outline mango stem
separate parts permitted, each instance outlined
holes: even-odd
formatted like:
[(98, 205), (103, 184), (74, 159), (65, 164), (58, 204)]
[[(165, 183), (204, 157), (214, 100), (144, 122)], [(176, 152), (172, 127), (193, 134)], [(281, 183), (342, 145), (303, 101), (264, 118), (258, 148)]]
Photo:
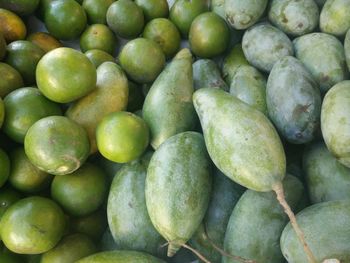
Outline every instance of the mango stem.
[(205, 263), (210, 263), (212, 262), (207, 259), (201, 254), (196, 250), (188, 245), (186, 244), (182, 244), (182, 248), (183, 247), (189, 250), (193, 253), (201, 260)]
[(288, 216), (290, 220), (291, 224), (293, 228), (296, 233), (299, 240), (303, 246), (304, 252), (305, 252), (308, 259), (308, 262), (313, 263), (317, 263), (316, 259), (306, 241), (305, 238), (303, 231), (301, 229), (298, 224), (294, 213), (291, 209), (285, 198), (284, 189), (282, 183), (277, 183), (273, 188), (276, 194), (278, 200), (280, 204), (283, 208), (285, 212)]

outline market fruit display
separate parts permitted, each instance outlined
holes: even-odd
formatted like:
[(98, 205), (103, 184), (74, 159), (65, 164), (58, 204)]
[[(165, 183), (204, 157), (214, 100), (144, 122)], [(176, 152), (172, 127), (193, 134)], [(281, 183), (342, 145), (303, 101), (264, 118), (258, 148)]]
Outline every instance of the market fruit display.
[(288, 263), (345, 263), (350, 261), (350, 0), (10, 0), (0, 0), (0, 263)]

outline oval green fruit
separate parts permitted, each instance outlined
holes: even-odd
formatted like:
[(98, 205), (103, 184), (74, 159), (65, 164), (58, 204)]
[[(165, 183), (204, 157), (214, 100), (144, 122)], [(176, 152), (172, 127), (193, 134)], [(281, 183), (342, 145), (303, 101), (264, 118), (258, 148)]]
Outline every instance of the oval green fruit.
[(62, 236), (65, 228), (65, 220), (64, 215), (60, 207), (56, 203), (51, 200), (46, 198), (33, 196), (33, 197), (24, 198), (9, 207), (4, 214), (1, 220), (1, 237), (6, 247), (13, 252), (23, 254), (38, 254), (43, 253), (53, 248), (58, 243)]
[(96, 49), (91, 49), (93, 50), (89, 50), (84, 53), (87, 57), (93, 64), (97, 69), (102, 63), (107, 62), (115, 62), (115, 58), (111, 55), (104, 51)]
[(18, 88), (23, 87), (24, 83), (21, 75), (16, 69), (5, 63), (0, 63), (0, 75), (2, 76), (2, 80), (0, 83), (0, 97), (4, 98), (7, 94), (14, 90)]
[(43, 57), (38, 64), (36, 72), (37, 84), (40, 91), (48, 98), (53, 101), (61, 103), (66, 103), (71, 102), (90, 93), (96, 86), (96, 70), (94, 66), (86, 56), (78, 51), (70, 48), (63, 47), (52, 50)]
[(197, 89), (209, 87), (214, 88), (219, 88), (228, 91), (229, 88), (221, 76), (221, 73), (217, 65), (213, 60), (207, 59), (200, 59), (193, 63), (193, 81), (194, 89), (197, 90)]
[(286, 169), (286, 159), (283, 147), (278, 134), (272, 124), (264, 114), (231, 95), (219, 89), (204, 88), (196, 91), (193, 96), (193, 102), (201, 123), (206, 144), (209, 154), (217, 167), (227, 176), (236, 182), (252, 190), (265, 192), (270, 191), (281, 182), (285, 175)]
[(10, 138), (19, 143), (23, 143), (26, 134), (28, 130), (34, 123), (42, 118), (49, 116), (58, 115), (62, 115), (62, 111), (59, 105), (49, 100), (44, 96), (41, 93), (37, 88), (27, 87), (29, 88), (23, 88), (17, 89), (13, 91), (5, 97), (4, 101), (6, 113), (6, 116), (3, 128), (3, 130)]
[(327, 33), (332, 34), (339, 37), (343, 37), (346, 33), (350, 26), (350, 0), (329, 0), (325, 2), (325, 3), (321, 11), (320, 16), (320, 27), (321, 31)]
[(0, 8), (3, 8), (9, 10), (18, 14), (19, 15), (24, 16), (32, 14), (35, 11), (39, 4), (40, 0), (0, 0)]
[(25, 152), (31, 162), (40, 169), (49, 173), (56, 175), (68, 174), (73, 172), (79, 168), (82, 165), (89, 155), (90, 149), (88, 136), (85, 130), (75, 122), (63, 116), (50, 116), (42, 119), (33, 124), (28, 131), (24, 142)]
[(40, 47), (46, 53), (56, 48), (62, 47), (63, 46), (62, 43), (55, 38), (49, 34), (45, 32), (36, 32), (31, 34), (27, 37), (27, 41), (28, 40)]
[(204, 140), (201, 134), (194, 132), (184, 132), (171, 137), (162, 144), (152, 156), (147, 172), (145, 193), (147, 209), (151, 220), (157, 231), (169, 242), (168, 251), (168, 257), (174, 256), (181, 246), (187, 242), (195, 232), (203, 219), (209, 203), (211, 188), (210, 160), (206, 150)]
[[(350, 258), (350, 232), (345, 230), (350, 229), (350, 200), (343, 200), (339, 201), (332, 201), (316, 204), (305, 209), (298, 214), (296, 218), (300, 226), (305, 234), (305, 238), (307, 242), (314, 254), (317, 262), (325, 262), (326, 259), (337, 259), (338, 262), (348, 262)], [(282, 253), (286, 259), (290, 262), (307, 263), (308, 261), (302, 247), (297, 238), (295, 232), (289, 223), (283, 231), (280, 241)]]
[(245, 57), (241, 44), (236, 44), (224, 59), (222, 67), (222, 70), (223, 76), (225, 80), (228, 85), (231, 85), (232, 80), (237, 70), (240, 66), (245, 65), (249, 66), (249, 63)]
[(138, 38), (128, 42), (123, 48), (119, 55), (119, 60), (120, 64), (125, 71), (131, 79), (138, 83), (142, 84), (146, 83), (150, 83), (154, 81), (163, 69), (165, 65), (165, 56), (160, 46), (155, 42), (151, 40), (143, 38)]
[(226, 19), (225, 10), (225, 6), (224, 8), (225, 2), (225, 0), (214, 0), (210, 1), (210, 10), (215, 13), (219, 15), (224, 19)]
[(135, 2), (138, 6), (142, 8), (145, 18), (146, 22), (156, 18), (164, 18), (168, 17), (169, 13), (169, 8), (168, 1), (166, 0), (136, 0)]
[(83, 7), (86, 13), (89, 24), (106, 24), (106, 17), (107, 11), (109, 7), (115, 0), (84, 0), (82, 4)]
[(145, 150), (149, 143), (149, 129), (144, 120), (134, 114), (127, 112), (113, 112), (104, 117), (97, 127), (96, 134), (97, 146), (101, 154), (106, 158), (115, 162), (124, 163), (137, 159)]
[(8, 179), (8, 178), (10, 174), (10, 160), (6, 152), (4, 151), (0, 148), (0, 188), (5, 184)]

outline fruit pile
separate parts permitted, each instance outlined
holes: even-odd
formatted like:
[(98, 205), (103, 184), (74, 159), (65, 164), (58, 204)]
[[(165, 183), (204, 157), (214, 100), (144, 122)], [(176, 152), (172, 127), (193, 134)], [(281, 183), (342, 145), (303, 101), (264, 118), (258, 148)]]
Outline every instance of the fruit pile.
[[(190, 263), (194, 262), (217, 263), (345, 263), (350, 261), (350, 0), (86, 0), (0, 0), (0, 263)], [(45, 32), (35, 32), (30, 25), (32, 20), (39, 21)]]

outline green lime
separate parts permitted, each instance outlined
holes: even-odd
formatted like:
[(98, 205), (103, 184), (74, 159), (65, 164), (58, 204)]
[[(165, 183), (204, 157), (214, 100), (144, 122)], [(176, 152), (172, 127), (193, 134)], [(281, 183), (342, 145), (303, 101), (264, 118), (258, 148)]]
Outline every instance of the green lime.
[(135, 0), (135, 3), (142, 8), (146, 21), (149, 21), (156, 18), (164, 18), (168, 17), (169, 13), (169, 6), (167, 0)]
[(21, 87), (24, 85), (22, 77), (18, 71), (9, 65), (5, 63), (0, 63), (0, 74), (1, 78), (0, 85), (0, 97), (4, 98), (6, 95), (12, 91)]
[(27, 37), (28, 42), (29, 41), (30, 41), (40, 47), (46, 53), (52, 50), (63, 46), (62, 43), (55, 38), (49, 34), (44, 32), (36, 32), (31, 34)]
[(40, 0), (0, 0), (0, 8), (2, 8), (7, 9), (16, 13), (22, 16), (29, 15), (33, 13), (37, 9)]
[(84, 0), (82, 4), (83, 7), (87, 15), (88, 20), (89, 24), (106, 24), (106, 17), (107, 11), (109, 7), (115, 0)]
[(108, 61), (111, 62), (115, 62), (115, 58), (113, 56), (106, 52), (101, 50), (96, 49), (93, 49), (86, 51), (85, 54), (89, 60), (93, 63), (93, 65), (97, 68), (103, 63)]

